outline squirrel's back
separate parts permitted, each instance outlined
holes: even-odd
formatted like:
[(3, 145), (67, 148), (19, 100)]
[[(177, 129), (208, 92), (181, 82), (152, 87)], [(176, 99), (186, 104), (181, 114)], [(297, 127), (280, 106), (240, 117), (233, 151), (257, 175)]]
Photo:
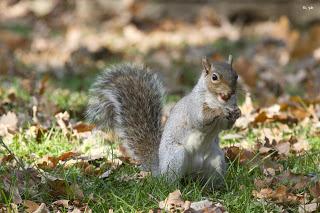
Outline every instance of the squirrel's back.
[(158, 162), (158, 149), (161, 138), (161, 134), (162, 130), (161, 126), (162, 106), (163, 102), (164, 90), (161, 82), (156, 75), (146, 68), (138, 65), (125, 64), (114, 66), (109, 68), (101, 75), (97, 79), (90, 91), (90, 97), (87, 112), (87, 119), (99, 127), (104, 128), (114, 129), (123, 142), (127, 149), (128, 154), (143, 165), (147, 169), (156, 170)]

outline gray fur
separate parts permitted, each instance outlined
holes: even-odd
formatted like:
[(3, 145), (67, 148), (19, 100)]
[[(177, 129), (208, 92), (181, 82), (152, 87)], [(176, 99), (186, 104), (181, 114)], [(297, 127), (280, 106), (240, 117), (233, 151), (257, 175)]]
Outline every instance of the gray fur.
[(156, 75), (152, 73), (146, 68), (136, 65), (126, 64), (124, 65), (114, 66), (108, 69), (100, 76), (97, 79), (90, 91), (90, 98), (87, 111), (87, 117), (90, 122), (94, 123), (101, 128), (115, 129), (116, 133), (119, 135), (127, 149), (128, 152), (132, 158), (140, 162), (145, 169), (157, 170), (158, 164), (158, 155), (157, 151), (159, 146), (161, 134), (161, 121), (164, 90), (162, 84), (158, 79)]
[(228, 58), (228, 63), (232, 68), (233, 62), (233, 56), (230, 54)]
[[(203, 72), (197, 84), (191, 93), (181, 99), (171, 111), (162, 135), (161, 120), (162, 103), (164, 90), (161, 83), (155, 74), (150, 73), (146, 68), (132, 65), (123, 65), (110, 68), (101, 75), (91, 89), (91, 96), (87, 113), (89, 120), (103, 127), (114, 128), (130, 152), (131, 157), (141, 162), (145, 169), (151, 169), (153, 175), (166, 175), (171, 181), (186, 176), (200, 175), (209, 184), (221, 187), (226, 169), (226, 165), (223, 152), (219, 146), (219, 134), (222, 130), (230, 128), (238, 117), (240, 112), (236, 104), (236, 97), (235, 93), (227, 102), (221, 102), (215, 94), (209, 91), (206, 79), (207, 74)], [(237, 75), (228, 63), (214, 63), (215, 71), (222, 75), (230, 87), (235, 86)]]
[[(159, 167), (159, 173), (168, 176), (172, 180), (185, 176), (189, 176), (195, 174), (199, 174), (207, 182), (212, 185), (222, 185), (226, 167), (226, 165), (223, 152), (219, 146), (219, 140), (218, 135), (222, 130), (230, 128), (229, 121), (225, 118), (228, 113), (236, 108), (235, 97), (231, 98), (227, 104), (223, 105), (217, 100), (215, 96), (208, 96), (208, 91), (204, 83), (204, 73), (190, 94), (181, 99), (175, 106), (170, 113), (169, 118), (165, 126), (160, 145), (159, 154), (160, 158)], [(213, 109), (223, 108), (224, 110), (216, 117), (212, 117), (212, 122), (207, 126), (203, 124), (204, 116), (202, 108), (204, 103), (208, 103)]]

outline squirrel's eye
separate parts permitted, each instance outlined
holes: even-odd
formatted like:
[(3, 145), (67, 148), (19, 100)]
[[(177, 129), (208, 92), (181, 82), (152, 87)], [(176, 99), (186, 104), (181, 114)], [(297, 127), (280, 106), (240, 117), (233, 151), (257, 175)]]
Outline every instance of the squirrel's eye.
[(218, 81), (219, 79), (218, 74), (214, 73), (212, 75), (212, 81)]

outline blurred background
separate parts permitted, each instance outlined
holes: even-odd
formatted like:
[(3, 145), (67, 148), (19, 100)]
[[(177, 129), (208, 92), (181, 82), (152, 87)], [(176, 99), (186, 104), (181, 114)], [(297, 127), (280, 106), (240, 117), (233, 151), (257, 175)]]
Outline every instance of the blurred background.
[(230, 53), (234, 56), (234, 67), (240, 75), (240, 83), (244, 92), (250, 92), (256, 106), (269, 106), (293, 96), (300, 96), (309, 101), (318, 101), (320, 91), (320, 1), (296, 0), (273, 0), (269, 1), (255, 0), (191, 0), (187, 1), (177, 0), (173, 1), (119, 0), (0, 0), (0, 115), (12, 110), (19, 114), (20, 120), (30, 120), (37, 111), (37, 118), (50, 125), (49, 118), (57, 112), (67, 110), (75, 117), (82, 119), (88, 97), (88, 90), (96, 75), (108, 65), (123, 62), (143, 63), (162, 75), (169, 95), (167, 101), (175, 101), (191, 89), (196, 82), (201, 69), (201, 59), (204, 55), (213, 60), (225, 60)]

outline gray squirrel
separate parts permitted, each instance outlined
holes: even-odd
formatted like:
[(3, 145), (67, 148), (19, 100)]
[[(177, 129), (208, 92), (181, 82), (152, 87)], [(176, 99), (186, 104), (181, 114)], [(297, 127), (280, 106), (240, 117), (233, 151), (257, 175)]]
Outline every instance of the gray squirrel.
[(207, 183), (214, 185), (222, 185), (223, 178), (226, 171), (226, 165), (224, 154), (219, 145), (219, 133), (223, 130), (229, 129), (240, 116), (241, 112), (237, 105), (236, 93), (238, 76), (232, 67), (232, 55), (227, 62), (209, 62), (206, 58), (202, 59), (203, 70), (197, 84), (189, 94), (184, 97), (174, 106), (169, 115), (168, 119), (163, 127), (161, 123), (164, 94), (164, 89), (162, 84), (155, 73), (142, 66), (127, 64), (119, 65), (109, 68), (99, 76), (90, 91), (90, 97), (87, 110), (87, 117), (89, 121), (100, 127), (114, 130), (123, 143), (129, 156), (139, 162), (144, 170), (150, 170), (154, 176), (163, 175), (171, 180), (174, 180), (194, 175), (199, 177)]

